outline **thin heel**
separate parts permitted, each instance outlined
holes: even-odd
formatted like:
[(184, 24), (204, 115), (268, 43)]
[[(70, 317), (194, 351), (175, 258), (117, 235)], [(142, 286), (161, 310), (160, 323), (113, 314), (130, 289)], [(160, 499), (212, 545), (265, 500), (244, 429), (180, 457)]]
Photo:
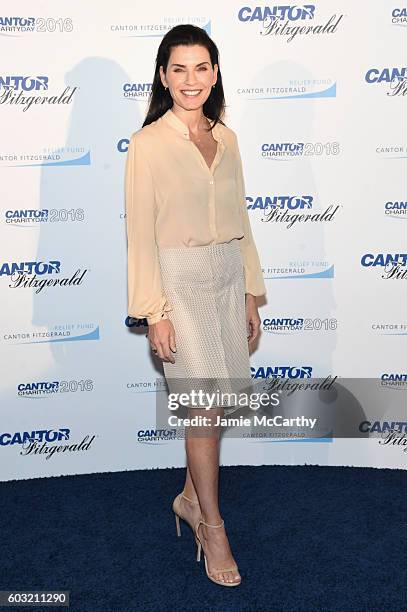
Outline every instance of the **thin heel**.
[[(207, 527), (220, 528), (224, 526), (223, 518), (220, 524), (214, 525), (205, 522), (201, 517), (196, 524), (194, 530), (198, 548), (197, 553), (197, 561), (200, 561), (201, 555), (201, 550), (202, 546), (198, 531), (200, 524), (206, 525)], [(237, 586), (241, 583), (241, 579), (237, 582), (229, 582), (221, 580), (217, 580), (209, 571), (207, 563), (207, 559), (204, 551), (205, 570), (208, 578), (212, 581), (222, 586), (226, 586), (230, 587)], [(220, 568), (216, 571), (221, 572), (238, 572), (238, 568), (236, 564), (232, 567), (224, 568)]]
[(181, 535), (181, 533), (179, 517), (176, 513), (175, 515), (176, 527), (178, 537), (182, 536)]

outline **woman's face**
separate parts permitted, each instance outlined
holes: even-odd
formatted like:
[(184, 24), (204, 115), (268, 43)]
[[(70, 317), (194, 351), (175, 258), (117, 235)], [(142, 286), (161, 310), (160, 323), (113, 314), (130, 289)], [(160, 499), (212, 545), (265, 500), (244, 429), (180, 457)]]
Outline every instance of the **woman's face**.
[(175, 104), (186, 110), (192, 110), (200, 108), (210, 95), (212, 86), (216, 83), (218, 68), (217, 64), (212, 67), (208, 50), (204, 46), (198, 45), (187, 46), (182, 45), (173, 48), (170, 55), (166, 75), (164, 72), (162, 66), (160, 66), (160, 74), (163, 85), (168, 87), (174, 103)]

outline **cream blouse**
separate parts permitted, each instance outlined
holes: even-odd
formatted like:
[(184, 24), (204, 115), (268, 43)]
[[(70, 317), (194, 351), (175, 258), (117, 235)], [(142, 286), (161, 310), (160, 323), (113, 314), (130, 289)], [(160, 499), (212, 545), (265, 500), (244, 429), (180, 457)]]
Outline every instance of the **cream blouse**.
[(190, 138), (188, 126), (169, 109), (159, 118), (131, 135), (126, 161), (125, 182), (126, 224), (128, 249), (128, 314), (135, 318), (146, 318), (149, 325), (168, 317), (167, 312), (173, 309), (163, 290), (157, 247), (180, 247), (199, 246), (227, 242), (235, 238), (239, 239), (244, 267), (246, 293), (256, 296), (267, 294), (257, 250), (252, 235), (247, 209), (241, 159), (236, 133), (231, 129), (217, 123), (212, 132), (217, 144), (217, 152), (210, 169), (198, 148)]

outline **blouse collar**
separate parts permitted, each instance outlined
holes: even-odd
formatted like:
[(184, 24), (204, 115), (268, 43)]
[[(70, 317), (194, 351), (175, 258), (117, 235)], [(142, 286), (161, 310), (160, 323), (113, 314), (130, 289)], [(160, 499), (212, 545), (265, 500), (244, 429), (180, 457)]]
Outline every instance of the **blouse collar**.
[[(161, 118), (174, 128), (186, 138), (190, 140), (188, 127), (184, 123), (172, 110), (170, 107)], [(219, 123), (215, 125), (212, 131), (215, 140), (222, 142), (220, 131), (221, 127)], [(207, 118), (212, 127), (214, 120)]]

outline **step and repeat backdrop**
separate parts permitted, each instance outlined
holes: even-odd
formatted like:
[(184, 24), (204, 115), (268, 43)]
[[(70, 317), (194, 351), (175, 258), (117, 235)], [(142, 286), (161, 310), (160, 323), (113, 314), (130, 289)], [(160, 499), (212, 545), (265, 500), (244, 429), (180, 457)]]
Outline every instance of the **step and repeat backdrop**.
[[(406, 78), (407, 2), (332, 0), (303, 4), (174, 1), (139, 4), (126, 0), (119, 3), (81, 2), (5, 2), (0, 8), (0, 126), (1, 216), (0, 235), (1, 361), (0, 480), (6, 480), (83, 473), (185, 466), (184, 440), (175, 429), (156, 426), (156, 402), (166, 391), (162, 368), (149, 349), (146, 322), (128, 318), (124, 172), (129, 136), (141, 127), (147, 108), (157, 49), (164, 34), (178, 23), (190, 23), (205, 29), (218, 45), (227, 106), (224, 122), (237, 132), (243, 162), (248, 210), (268, 292), (267, 299), (260, 302), (261, 338), (251, 356), (253, 381), (279, 378), (294, 381), (337, 376), (355, 381), (355, 389), (344, 396), (347, 413), (356, 414), (361, 436), (321, 438), (269, 435), (224, 436), (221, 447), (221, 464), (307, 464), (406, 468), (407, 455), (404, 451), (407, 323), (406, 304), (407, 155)], [(358, 394), (358, 382), (372, 380), (377, 390), (366, 407)], [(368, 433), (384, 434), (399, 431), (388, 444)]]

